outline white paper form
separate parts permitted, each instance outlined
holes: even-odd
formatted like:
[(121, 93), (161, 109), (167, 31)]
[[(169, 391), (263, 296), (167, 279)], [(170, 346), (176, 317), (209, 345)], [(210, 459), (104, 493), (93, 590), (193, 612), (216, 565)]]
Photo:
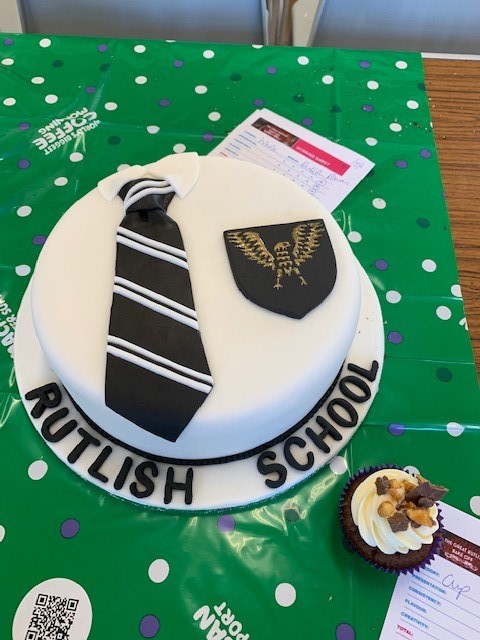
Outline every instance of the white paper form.
[(282, 174), (299, 185), (322, 203), (329, 212), (333, 211), (371, 170), (375, 164), (362, 155), (314, 133), (266, 109), (256, 111), (230, 133), (210, 154), (235, 158), (260, 165)]
[(398, 578), (379, 640), (398, 640), (402, 638), (413, 640), (480, 640), (480, 520), (475, 518), (444, 503), (440, 503), (445, 528), (443, 549), (426, 568)]

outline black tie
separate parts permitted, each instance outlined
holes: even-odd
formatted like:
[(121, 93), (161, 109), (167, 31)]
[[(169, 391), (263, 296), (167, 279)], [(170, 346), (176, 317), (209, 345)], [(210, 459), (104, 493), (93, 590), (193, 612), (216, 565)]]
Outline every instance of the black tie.
[(176, 441), (206, 398), (213, 384), (199, 332), (183, 241), (178, 226), (165, 212), (174, 195), (173, 189), (166, 181), (144, 179), (127, 183), (119, 193), (123, 200), (126, 214), (117, 230), (117, 254), (108, 340), (105, 386), (105, 399), (106, 405), (140, 427), (170, 441)]

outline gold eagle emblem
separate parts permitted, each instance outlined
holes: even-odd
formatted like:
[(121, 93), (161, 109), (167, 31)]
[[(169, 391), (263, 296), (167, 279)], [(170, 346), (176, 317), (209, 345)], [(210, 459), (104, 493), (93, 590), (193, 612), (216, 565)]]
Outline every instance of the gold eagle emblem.
[(273, 254), (269, 251), (259, 233), (255, 231), (230, 231), (225, 234), (228, 241), (241, 250), (247, 259), (255, 261), (258, 265), (276, 272), (276, 282), (273, 287), (278, 290), (282, 287), (281, 280), (283, 276), (289, 277), (294, 273), (299, 279), (302, 286), (307, 285), (307, 281), (302, 275), (299, 268), (304, 262), (312, 257), (320, 244), (320, 239), (324, 229), (320, 222), (300, 223), (294, 227), (290, 237), (294, 244), (289, 240), (278, 242), (273, 246)]

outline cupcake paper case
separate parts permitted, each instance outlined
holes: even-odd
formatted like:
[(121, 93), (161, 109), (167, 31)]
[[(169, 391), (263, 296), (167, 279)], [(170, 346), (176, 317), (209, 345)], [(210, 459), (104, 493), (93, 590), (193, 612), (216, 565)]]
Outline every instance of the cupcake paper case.
[[(446, 493), (445, 489), (431, 485), (426, 480), (426, 485), (414, 477), (409, 475), (396, 465), (383, 465), (362, 469), (352, 476), (342, 492), (340, 504), (340, 519), (342, 528), (350, 547), (368, 563), (384, 572), (396, 574), (412, 572), (429, 564), (435, 554), (439, 552), (443, 540), (442, 533), (442, 518), (438, 508), (433, 508), (441, 492)], [(394, 475), (401, 479), (432, 490), (432, 495), (439, 495), (434, 501), (422, 495), (422, 491), (410, 491), (414, 503), (409, 499), (409, 494), (403, 499), (402, 504), (408, 504), (410, 513), (413, 517), (424, 516), (420, 511), (431, 513), (438, 524), (438, 528), (429, 532), (430, 527), (422, 526), (408, 519), (406, 537), (401, 529), (397, 540), (393, 528), (405, 526), (406, 508), (391, 514), (395, 516), (391, 526), (388, 517), (383, 517), (372, 525), (372, 529), (388, 534), (385, 540), (385, 547), (390, 547), (392, 539), (398, 546), (403, 546), (403, 539), (429, 538), (431, 532), (431, 542), (423, 543), (419, 549), (410, 549), (406, 553), (394, 552), (385, 553), (377, 546), (371, 546), (363, 538), (352, 514), (352, 502), (356, 489), (373, 474), (378, 478), (388, 477), (388, 470), (394, 471)], [(377, 484), (372, 484), (375, 490), (372, 494), (373, 505), (376, 509), (383, 502), (394, 503), (387, 485), (382, 488), (382, 480), (380, 480), (380, 488), (376, 490)], [(367, 520), (367, 531), (363, 531), (364, 537), (369, 538), (369, 523)], [(427, 509), (424, 505), (432, 502), (432, 509)], [(383, 491), (383, 494), (378, 494), (378, 490)], [(401, 497), (402, 485), (399, 489)], [(374, 540), (368, 539), (374, 545)], [(416, 503), (423, 500), (420, 505)], [(381, 499), (385, 494), (385, 500)]]

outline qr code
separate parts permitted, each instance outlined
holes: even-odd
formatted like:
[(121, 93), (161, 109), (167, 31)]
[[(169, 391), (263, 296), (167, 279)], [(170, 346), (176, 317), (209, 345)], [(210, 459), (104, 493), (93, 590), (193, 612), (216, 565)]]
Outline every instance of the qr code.
[(66, 598), (49, 594), (40, 593), (37, 597), (26, 634), (25, 640), (69, 640), (70, 637), (69, 632), (73, 623), (79, 602), (78, 599)]

